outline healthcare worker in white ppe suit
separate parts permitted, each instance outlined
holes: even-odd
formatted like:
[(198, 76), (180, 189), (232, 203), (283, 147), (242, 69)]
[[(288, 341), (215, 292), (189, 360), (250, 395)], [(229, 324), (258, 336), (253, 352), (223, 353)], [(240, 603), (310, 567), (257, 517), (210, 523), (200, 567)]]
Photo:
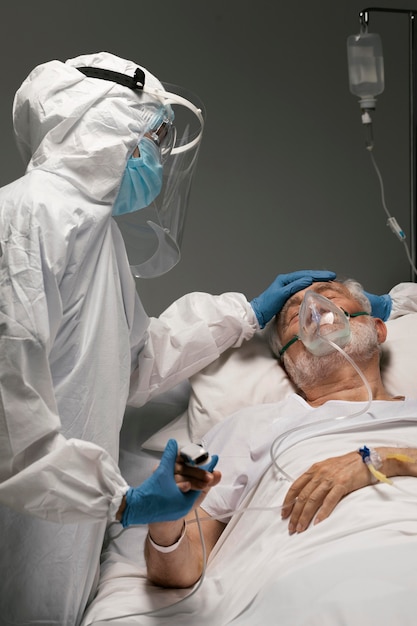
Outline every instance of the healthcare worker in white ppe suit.
[[(44, 624), (64, 626), (78, 624), (96, 583), (100, 551), (106, 524), (119, 519), (124, 526), (183, 516), (190, 507), (197, 491), (184, 494), (176, 486), (172, 472), (177, 452), (176, 441), (169, 442), (159, 474), (139, 486), (128, 486), (117, 466), (119, 433), (126, 405), (142, 405), (154, 395), (174, 386), (214, 360), (223, 351), (248, 339), (278, 311), (290, 294), (318, 280), (332, 279), (332, 272), (302, 271), (277, 277), (270, 287), (251, 303), (241, 294), (189, 294), (172, 305), (157, 319), (149, 319), (138, 298), (133, 275), (149, 278), (166, 272), (177, 262), (190, 186), (205, 121), (200, 106), (174, 89), (167, 88), (145, 69), (108, 53), (97, 53), (64, 61), (51, 61), (35, 68), (16, 93), (13, 109), (15, 135), (26, 166), (24, 176), (0, 190), (0, 433), (0, 621), (2, 625)], [(181, 129), (181, 115), (185, 112), (192, 119)]]

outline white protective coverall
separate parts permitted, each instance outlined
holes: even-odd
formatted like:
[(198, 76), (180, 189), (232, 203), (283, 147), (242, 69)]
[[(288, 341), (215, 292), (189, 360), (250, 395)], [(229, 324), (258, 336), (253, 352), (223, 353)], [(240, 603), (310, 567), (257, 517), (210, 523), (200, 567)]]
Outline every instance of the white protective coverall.
[[(119, 432), (127, 403), (139, 405), (198, 371), (229, 347), (251, 337), (258, 327), (252, 308), (242, 294), (215, 296), (198, 293), (183, 297), (157, 319), (148, 319), (138, 298), (120, 232), (110, 213), (127, 160), (146, 130), (137, 93), (105, 80), (88, 79), (77, 70), (78, 58), (66, 62), (53, 61), (35, 68), (17, 92), (14, 105), (14, 125), (19, 148), (28, 166), (24, 176), (0, 190), (0, 588), (0, 621), (2, 625), (43, 624), (64, 626), (78, 623), (94, 584), (106, 522), (113, 520), (128, 487), (117, 466)], [(136, 65), (103, 52), (87, 57), (87, 63), (133, 75)], [(147, 82), (160, 86), (157, 80), (147, 73)]]

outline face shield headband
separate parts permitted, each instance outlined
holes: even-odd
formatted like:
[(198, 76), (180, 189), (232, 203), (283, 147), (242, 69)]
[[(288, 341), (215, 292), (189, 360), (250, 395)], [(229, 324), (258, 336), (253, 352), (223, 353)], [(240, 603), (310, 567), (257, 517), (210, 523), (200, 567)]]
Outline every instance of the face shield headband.
[[(161, 100), (166, 104), (182, 105), (192, 111), (200, 123), (200, 131), (197, 135), (192, 137), (189, 141), (173, 147), (171, 151), (174, 154), (179, 154), (188, 150), (199, 144), (201, 140), (204, 127), (204, 116), (202, 107), (198, 107), (191, 101), (177, 93), (172, 93), (168, 90), (163, 90), (152, 88), (145, 86), (145, 72), (140, 68), (136, 68), (135, 72), (133, 77), (122, 73), (102, 68), (85, 66), (76, 68), (87, 77), (111, 81), (136, 91), (142, 91)], [(156, 132), (158, 129), (151, 129), (151, 132)], [(177, 91), (178, 87), (171, 85)], [(167, 83), (163, 84), (170, 87)]]
[[(180, 252), (192, 180), (196, 165), (204, 127), (204, 107), (197, 97), (175, 85), (163, 84), (164, 90), (145, 86), (145, 73), (138, 67), (132, 77), (115, 71), (94, 67), (77, 67), (87, 77), (111, 81), (138, 92), (143, 92), (151, 96), (161, 103), (161, 108), (172, 112), (170, 122), (164, 114), (156, 127), (147, 130), (160, 149), (163, 172), (163, 178), (161, 192), (149, 206), (138, 211), (115, 217), (124, 240), (132, 272), (136, 278), (152, 278), (164, 274), (177, 264), (181, 256)], [(164, 130), (161, 141), (161, 125)]]

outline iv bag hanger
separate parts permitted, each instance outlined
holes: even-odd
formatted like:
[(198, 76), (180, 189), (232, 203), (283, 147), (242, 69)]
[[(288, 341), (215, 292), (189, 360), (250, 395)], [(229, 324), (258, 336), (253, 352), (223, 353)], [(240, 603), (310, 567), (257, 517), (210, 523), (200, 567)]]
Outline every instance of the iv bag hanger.
[[(410, 169), (409, 173), (410, 185), (410, 236), (411, 248), (410, 253), (413, 264), (416, 265), (417, 238), (417, 200), (416, 196), (417, 182), (417, 131), (416, 127), (417, 113), (417, 80), (415, 64), (416, 45), (415, 42), (415, 18), (417, 14), (417, 10), (373, 7), (362, 10), (359, 14), (361, 32), (366, 32), (368, 28), (370, 12), (378, 12), (408, 14), (409, 18), (409, 124), (410, 128), (409, 151), (409, 165)], [(412, 270), (412, 276), (411, 280), (415, 282), (417, 279), (415, 274)]]

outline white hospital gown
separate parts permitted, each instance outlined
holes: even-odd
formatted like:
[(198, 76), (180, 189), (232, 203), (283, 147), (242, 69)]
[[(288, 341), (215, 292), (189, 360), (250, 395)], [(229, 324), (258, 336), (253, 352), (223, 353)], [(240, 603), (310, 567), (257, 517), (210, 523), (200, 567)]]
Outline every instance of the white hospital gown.
[[(417, 480), (412, 477), (394, 477), (394, 485), (380, 484), (353, 492), (341, 501), (328, 519), (300, 534), (288, 535), (288, 521), (281, 520), (280, 506), (291, 483), (279, 474), (271, 460), (269, 451), (272, 441), (280, 442), (276, 462), (294, 479), (317, 461), (354, 450), (365, 444), (369, 446), (395, 445), (417, 447), (417, 400), (387, 402), (374, 401), (366, 415), (338, 420), (334, 418), (348, 415), (366, 403), (329, 402), (314, 410), (295, 394), (281, 403), (253, 407), (240, 411), (212, 430), (203, 441), (213, 453), (219, 453), (223, 481), (204, 500), (203, 507), (211, 516), (227, 515), (231, 520), (211, 556), (204, 585), (205, 591), (200, 598), (200, 610), (209, 612), (207, 623), (249, 625), (254, 623), (277, 624), (284, 626), (332, 626), (336, 624), (363, 624), (390, 626), (394, 623), (413, 626), (417, 607), (417, 581), (414, 574), (417, 555)], [(288, 436), (281, 436), (293, 428)]]

